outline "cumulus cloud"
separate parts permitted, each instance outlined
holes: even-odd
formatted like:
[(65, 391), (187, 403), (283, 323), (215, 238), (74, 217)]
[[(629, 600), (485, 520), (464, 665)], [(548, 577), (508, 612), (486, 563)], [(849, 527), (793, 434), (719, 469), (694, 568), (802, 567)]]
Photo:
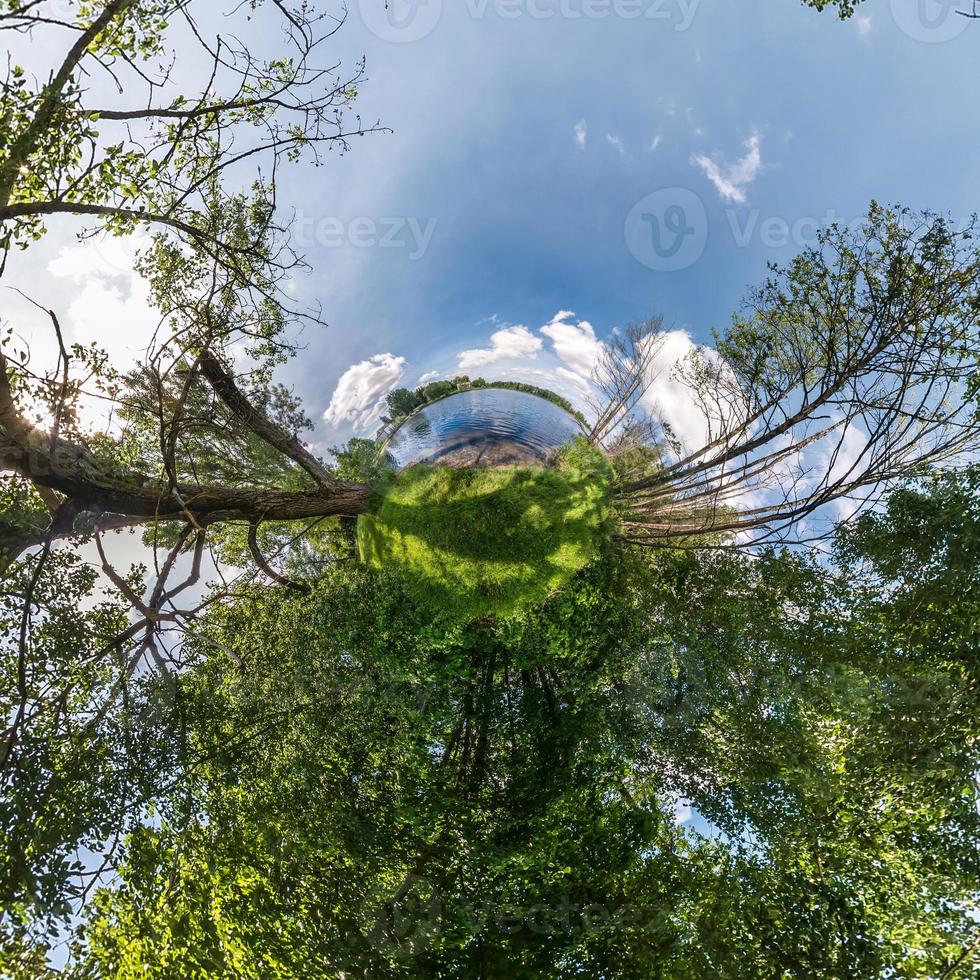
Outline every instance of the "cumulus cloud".
[(551, 340), (556, 355), (568, 369), (586, 382), (590, 379), (602, 350), (602, 344), (597, 338), (594, 329), (591, 324), (584, 320), (573, 322), (575, 315), (572, 311), (560, 311), (549, 323), (541, 328), (540, 332)]
[(422, 386), (434, 380), (440, 376), (440, 372), (436, 371), (429, 371), (424, 374), (418, 379), (417, 386)]
[(576, 145), (581, 149), (586, 148), (587, 138), (587, 128), (585, 119), (581, 119), (575, 126), (574, 133)]
[[(695, 350), (710, 358), (711, 352), (698, 347), (686, 331), (674, 330), (662, 333), (650, 365), (651, 382), (640, 402), (641, 409), (666, 423), (685, 449), (692, 450), (704, 444), (708, 435), (709, 423), (691, 388), (682, 378), (681, 365)], [(585, 320), (575, 321), (575, 314), (569, 311), (560, 311), (549, 324), (540, 329), (552, 342), (555, 354), (563, 365), (554, 370), (557, 376), (574, 386), (584, 400), (594, 394), (591, 381), (595, 367), (605, 348), (591, 324)]]
[(146, 235), (138, 234), (129, 237), (105, 236), (65, 246), (48, 265), (48, 271), (56, 277), (69, 280), (77, 286), (66, 309), (64, 319), (69, 341), (88, 343), (95, 341), (106, 350), (115, 366), (120, 369), (127, 369), (149, 344), (160, 315), (150, 306), (148, 283), (132, 269), (137, 251), (150, 241)]
[(490, 336), (490, 348), (465, 350), (459, 356), (458, 366), (460, 371), (467, 371), (485, 366), (506, 359), (534, 358), (543, 346), (543, 342), (524, 326), (517, 325), (500, 329)]
[(681, 365), (698, 347), (684, 330), (673, 330), (664, 333), (651, 364), (653, 381), (641, 400), (641, 406), (653, 416), (663, 420), (686, 449), (690, 450), (704, 444), (708, 430), (708, 421), (697, 402), (693, 391), (681, 377), (678, 370)]
[(405, 373), (406, 358), (383, 352), (354, 365), (341, 376), (323, 417), (326, 422), (335, 426), (349, 425), (355, 429), (365, 430), (378, 421), (385, 407), (385, 396), (398, 385)]
[[(595, 368), (606, 347), (591, 324), (569, 310), (561, 310), (534, 334), (522, 325), (499, 329), (490, 337), (490, 347), (464, 351), (459, 356), (460, 371), (491, 366), (499, 362), (516, 361), (525, 363), (502, 363), (495, 374), (514, 380), (524, 380), (557, 390), (586, 410), (596, 393), (592, 380)], [(710, 358), (718, 355), (697, 345), (685, 330), (663, 332), (651, 364), (651, 383), (641, 400), (640, 409), (667, 425), (687, 452), (705, 444), (709, 430), (709, 421), (694, 392), (683, 377), (682, 364), (694, 353)], [(404, 359), (393, 359), (391, 355), (379, 355), (370, 361), (357, 365), (342, 379), (328, 412), (328, 419), (350, 417), (350, 410), (343, 407), (350, 400), (343, 389), (354, 388), (353, 381), (385, 375), (387, 359), (395, 361), (397, 377), (386, 380), (380, 388), (355, 400), (354, 417), (364, 413), (399, 380)], [(544, 360), (536, 361), (544, 345), (541, 336), (549, 342)], [(430, 371), (417, 382), (422, 385), (438, 375)], [(374, 417), (379, 417), (383, 401)]]
[(589, 397), (593, 393), (592, 388), (588, 381), (581, 375), (565, 367), (558, 367), (555, 372), (559, 377), (564, 379), (573, 385), (582, 396)]
[(715, 187), (723, 199), (738, 203), (744, 203), (746, 199), (745, 190), (756, 178), (762, 165), (760, 136), (756, 131), (744, 143), (746, 153), (742, 158), (731, 164), (719, 163), (705, 155), (694, 155), (691, 162), (700, 168)]
[[(806, 489), (810, 492), (816, 491), (822, 479), (831, 484), (839, 481), (848, 482), (862, 469), (862, 460), (868, 452), (869, 436), (865, 428), (857, 424), (848, 424), (817, 442), (805, 456), (804, 461), (811, 469), (812, 473), (806, 484)], [(861, 509), (860, 495), (855, 498), (840, 497), (831, 504), (830, 509), (836, 521), (849, 520)], [(841, 422), (844, 418), (837, 412), (831, 421)]]

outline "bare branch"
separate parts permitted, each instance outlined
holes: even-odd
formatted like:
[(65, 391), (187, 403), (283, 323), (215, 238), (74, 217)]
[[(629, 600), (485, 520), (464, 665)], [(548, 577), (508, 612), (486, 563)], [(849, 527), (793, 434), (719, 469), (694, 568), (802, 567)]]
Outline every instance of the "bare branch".
[(297, 582), (277, 572), (266, 560), (262, 554), (257, 540), (258, 522), (254, 522), (249, 525), (248, 542), (250, 552), (257, 566), (272, 580), (285, 587), (301, 593), (309, 593), (309, 587), (302, 583)]

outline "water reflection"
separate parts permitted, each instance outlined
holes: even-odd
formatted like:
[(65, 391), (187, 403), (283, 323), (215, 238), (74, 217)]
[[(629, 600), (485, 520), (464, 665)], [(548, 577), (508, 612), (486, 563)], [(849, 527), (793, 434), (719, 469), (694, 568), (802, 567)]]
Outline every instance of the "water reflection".
[(386, 449), (399, 468), (419, 462), (428, 462), (454, 466), (522, 465), (545, 462), (554, 450), (582, 432), (580, 424), (561, 408), (545, 399), (522, 392), (488, 388), (460, 392), (426, 407), (405, 422), (394, 434)]

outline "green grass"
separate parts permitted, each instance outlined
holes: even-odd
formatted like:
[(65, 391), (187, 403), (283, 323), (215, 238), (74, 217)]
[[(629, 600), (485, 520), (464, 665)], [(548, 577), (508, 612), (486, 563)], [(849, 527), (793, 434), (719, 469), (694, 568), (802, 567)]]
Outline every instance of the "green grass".
[(592, 558), (608, 518), (610, 467), (602, 454), (581, 439), (559, 451), (553, 465), (545, 468), (512, 467), (457, 469), (420, 464), (390, 477), (380, 487), (367, 513), (359, 517), (357, 537), (361, 559), (371, 565), (402, 569), (420, 599), (434, 611), (469, 621), (489, 614), (504, 616), (539, 601), (558, 588)]

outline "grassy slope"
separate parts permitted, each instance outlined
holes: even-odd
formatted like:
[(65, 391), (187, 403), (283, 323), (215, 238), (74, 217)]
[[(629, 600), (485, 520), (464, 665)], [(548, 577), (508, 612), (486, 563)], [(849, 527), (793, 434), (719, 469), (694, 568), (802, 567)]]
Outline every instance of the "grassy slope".
[(358, 520), (358, 546), (362, 560), (375, 565), (399, 566), (409, 574), (423, 600), (435, 610), (468, 620), (491, 613), (504, 615), (541, 599), (560, 586), (594, 555), (597, 537), (608, 517), (609, 467), (602, 455), (580, 440), (560, 452), (552, 468), (518, 468), (454, 469), (421, 465), (409, 468), (382, 486), (370, 512)]

